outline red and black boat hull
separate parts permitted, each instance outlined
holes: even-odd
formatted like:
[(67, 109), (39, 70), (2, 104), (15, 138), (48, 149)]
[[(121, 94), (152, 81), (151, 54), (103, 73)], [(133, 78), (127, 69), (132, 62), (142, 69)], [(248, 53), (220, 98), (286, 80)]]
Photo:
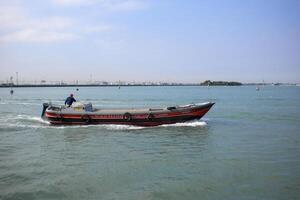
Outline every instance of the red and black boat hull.
[(141, 126), (156, 126), (164, 124), (170, 124), (184, 122), (188, 121), (202, 118), (210, 109), (215, 103), (205, 103), (207, 104), (192, 106), (188, 107), (176, 108), (170, 110), (158, 111), (150, 111), (142, 113), (136, 113), (128, 111), (124, 113), (111, 113), (102, 114), (90, 112), (80, 113), (66, 113), (59, 111), (54, 111), (46, 109), (42, 115), (47, 120), (52, 124), (61, 125), (75, 125), (110, 124), (130, 125)]

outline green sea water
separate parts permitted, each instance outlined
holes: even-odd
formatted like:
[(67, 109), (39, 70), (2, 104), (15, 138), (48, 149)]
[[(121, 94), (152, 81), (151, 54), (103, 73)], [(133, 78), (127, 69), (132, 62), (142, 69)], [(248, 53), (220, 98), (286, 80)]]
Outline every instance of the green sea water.
[[(121, 199), (129, 200), (138, 199), (152, 200), (225, 199), (300, 199), (300, 87), (292, 86), (287, 87), (266, 86), (257, 92), (253, 86), (231, 87), (194, 87), (190, 86), (172, 87), (158, 87), (149, 87), (81, 87), (78, 92), (73, 88), (14, 88), (15, 94), (9, 95), (9, 88), (0, 88), (0, 199), (25, 199), (102, 199), (106, 200)], [(202, 120), (178, 124), (148, 128), (116, 125), (70, 126), (51, 126), (40, 118), (43, 101), (61, 104), (70, 93), (74, 93), (76, 100), (93, 103), (95, 107), (102, 108), (163, 107), (175, 105), (212, 101), (216, 103)]]

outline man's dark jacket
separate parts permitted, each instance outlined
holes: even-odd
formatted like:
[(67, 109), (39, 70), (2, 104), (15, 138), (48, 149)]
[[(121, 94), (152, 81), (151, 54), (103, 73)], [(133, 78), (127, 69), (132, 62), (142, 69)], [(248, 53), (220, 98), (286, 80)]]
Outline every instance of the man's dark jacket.
[(65, 100), (65, 105), (68, 104), (66, 105), (71, 106), (73, 102), (76, 102), (75, 98), (70, 96)]

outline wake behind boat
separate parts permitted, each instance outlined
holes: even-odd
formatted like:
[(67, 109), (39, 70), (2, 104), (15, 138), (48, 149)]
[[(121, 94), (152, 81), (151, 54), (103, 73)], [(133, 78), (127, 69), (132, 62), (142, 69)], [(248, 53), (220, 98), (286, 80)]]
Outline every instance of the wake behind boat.
[(147, 126), (156, 126), (166, 124), (170, 124), (189, 121), (202, 118), (210, 109), (215, 103), (209, 102), (204, 103), (183, 105), (181, 106), (174, 106), (163, 108), (154, 108), (132, 109), (103, 109), (93, 108), (91, 103), (87, 104), (77, 103), (70, 107), (55, 105), (50, 104), (52, 103), (44, 103), (43, 106), (42, 118), (46, 119), (48, 121), (52, 124), (63, 125), (78, 125), (101, 124), (119, 124), (124, 125)]

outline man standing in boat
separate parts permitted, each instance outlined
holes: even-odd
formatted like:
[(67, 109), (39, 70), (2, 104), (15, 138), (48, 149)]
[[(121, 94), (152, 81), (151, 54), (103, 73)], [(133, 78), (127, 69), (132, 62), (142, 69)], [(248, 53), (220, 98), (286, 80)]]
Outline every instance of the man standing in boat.
[(66, 104), (69, 108), (71, 106), (73, 102), (76, 102), (76, 100), (73, 96), (73, 94), (70, 94), (69, 98), (68, 96), (67, 99), (65, 101), (65, 106)]

